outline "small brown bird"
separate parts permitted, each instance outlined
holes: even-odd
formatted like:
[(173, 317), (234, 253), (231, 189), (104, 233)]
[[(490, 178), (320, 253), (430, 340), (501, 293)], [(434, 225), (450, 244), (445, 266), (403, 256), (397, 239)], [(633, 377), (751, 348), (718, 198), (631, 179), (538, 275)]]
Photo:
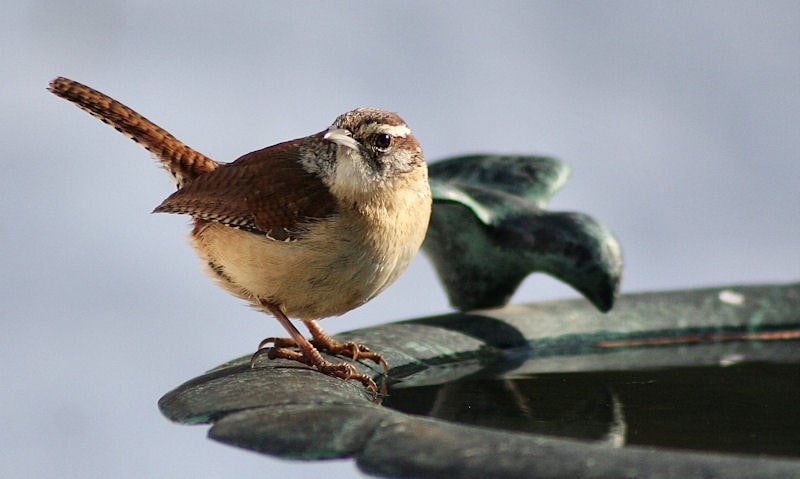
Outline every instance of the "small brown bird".
[[(131, 138), (153, 153), (175, 180), (178, 189), (153, 211), (191, 215), (195, 221), (190, 240), (210, 273), (224, 289), (275, 316), (291, 337), (264, 339), (254, 355), (252, 362), (265, 350), (270, 358), (295, 359), (331, 376), (357, 380), (377, 393), (377, 386), (369, 376), (357, 372), (351, 364), (326, 361), (317, 349), (375, 361), (388, 371), (384, 357), (362, 345), (336, 342), (321, 329), (316, 320), (345, 313), (369, 301), (398, 278), (415, 256), (425, 236), (431, 212), (431, 196), (426, 165), (420, 145), (403, 120), (397, 114), (373, 108), (359, 108), (339, 116), (327, 130), (251, 152), (230, 163), (219, 163), (197, 152), (128, 107), (91, 88), (66, 78), (55, 78), (48, 90), (70, 101)], [(313, 336), (310, 342), (296, 328), (289, 318), (301, 319)]]

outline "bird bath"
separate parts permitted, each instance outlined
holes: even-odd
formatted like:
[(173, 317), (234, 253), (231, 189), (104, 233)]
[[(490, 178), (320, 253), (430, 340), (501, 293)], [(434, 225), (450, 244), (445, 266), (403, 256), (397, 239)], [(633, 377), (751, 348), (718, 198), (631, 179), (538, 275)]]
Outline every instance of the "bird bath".
[[(389, 396), (378, 406), (360, 384), (333, 379), (293, 363), (264, 362), (251, 369), (245, 356), (182, 384), (158, 402), (165, 416), (182, 423), (214, 423), (208, 435), (215, 440), (271, 455), (304, 460), (353, 457), (363, 471), (384, 477), (619, 477), (630, 473), (644, 477), (790, 477), (800, 475), (800, 423), (797, 404), (800, 376), (800, 284), (783, 285), (741, 286), (621, 295), (613, 312), (603, 315), (582, 300), (554, 301), (404, 321), (342, 334), (338, 338), (367, 343), (384, 354), (391, 366)], [(381, 371), (360, 363), (360, 370), (379, 377)]]

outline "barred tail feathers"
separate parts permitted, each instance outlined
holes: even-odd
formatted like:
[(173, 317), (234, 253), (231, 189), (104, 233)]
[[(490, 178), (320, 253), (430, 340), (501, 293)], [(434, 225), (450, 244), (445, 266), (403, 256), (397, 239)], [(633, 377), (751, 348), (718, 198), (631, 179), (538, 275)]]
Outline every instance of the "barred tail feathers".
[(58, 77), (51, 82), (48, 89), (54, 94), (71, 102), (140, 144), (154, 155), (171, 175), (179, 188), (196, 177), (217, 168), (219, 163), (189, 147), (160, 127), (125, 105), (90, 87), (66, 78)]

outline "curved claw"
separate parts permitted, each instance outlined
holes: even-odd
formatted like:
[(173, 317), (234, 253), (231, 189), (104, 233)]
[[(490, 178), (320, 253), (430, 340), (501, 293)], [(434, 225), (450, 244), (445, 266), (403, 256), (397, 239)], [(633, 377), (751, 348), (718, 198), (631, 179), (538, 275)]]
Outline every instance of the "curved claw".
[[(324, 374), (347, 380), (357, 380), (374, 393), (377, 402), (386, 393), (386, 385), (384, 380), (380, 389), (372, 378), (365, 374), (360, 373), (349, 363), (333, 363), (321, 357), (312, 356), (308, 357), (301, 352), (289, 348), (298, 346), (292, 338), (268, 337), (261, 341), (255, 353), (251, 356), (250, 367), (254, 368), (257, 360), (266, 353), (269, 359), (283, 359), (299, 362), (315, 368)], [(314, 322), (310, 322), (309, 328), (314, 338), (310, 341), (314, 348), (333, 354), (349, 356), (355, 361), (361, 358), (371, 360), (380, 365), (384, 371), (384, 377), (388, 377), (389, 369), (388, 364), (381, 354), (371, 351), (367, 346), (350, 341), (344, 343), (336, 341), (321, 330)]]
[(311, 366), (323, 374), (345, 380), (355, 380), (361, 383), (374, 394), (377, 400), (385, 391), (385, 383), (380, 391), (374, 380), (366, 374), (359, 373), (352, 365), (344, 362), (338, 363), (333, 363), (324, 359), (320, 358), (316, 360), (312, 358), (305, 357), (302, 353), (284, 348), (279, 348), (273, 347), (266, 349), (262, 349), (256, 352), (257, 355), (260, 351), (268, 351), (268, 357), (271, 359), (283, 359), (300, 362)]

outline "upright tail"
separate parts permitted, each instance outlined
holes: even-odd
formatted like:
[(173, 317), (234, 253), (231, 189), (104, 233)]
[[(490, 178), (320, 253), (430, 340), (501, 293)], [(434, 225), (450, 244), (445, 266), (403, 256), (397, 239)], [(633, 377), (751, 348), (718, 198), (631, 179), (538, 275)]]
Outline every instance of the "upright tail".
[(140, 144), (157, 158), (165, 169), (172, 175), (178, 187), (182, 187), (188, 182), (202, 174), (217, 169), (219, 163), (187, 146), (169, 133), (130, 108), (100, 92), (78, 82), (59, 76), (50, 83), (49, 90), (56, 95), (72, 102), (81, 108)]

